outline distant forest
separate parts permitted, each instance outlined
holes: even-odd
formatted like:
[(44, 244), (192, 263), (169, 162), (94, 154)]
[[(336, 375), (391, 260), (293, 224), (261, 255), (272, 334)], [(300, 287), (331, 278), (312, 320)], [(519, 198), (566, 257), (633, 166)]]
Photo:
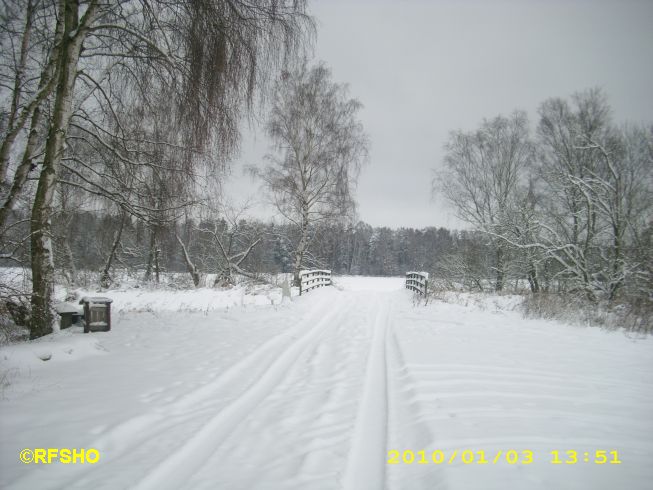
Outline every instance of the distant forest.
[[(161, 226), (154, 234), (142, 221), (128, 219), (121, 225), (121, 217), (90, 211), (65, 213), (59, 213), (53, 223), (55, 247), (55, 268), (64, 281), (72, 286), (87, 282), (83, 273), (109, 271), (103, 286), (119, 285), (119, 274), (126, 271), (142, 280), (157, 283), (164, 272), (187, 273), (191, 264), (199, 275), (216, 274), (222, 286), (232, 283), (234, 272), (256, 278), (266, 274), (293, 273), (293, 244), (296, 240), (297, 229), (292, 225), (241, 219), (231, 222), (225, 219), (200, 221), (189, 219), (176, 226)], [(313, 228), (306, 263), (306, 268), (326, 268), (337, 274), (384, 276), (400, 276), (411, 270), (421, 270), (433, 273), (433, 286), (483, 291), (495, 289), (494, 248), (489, 236), (479, 231), (427, 227), (422, 229), (406, 228), (373, 227), (363, 221), (351, 226), (341, 224), (325, 225)], [(528, 288), (528, 277), (522, 256), (516, 252), (506, 257), (506, 285), (511, 291)], [(567, 281), (559, 275), (560, 267), (554, 260), (543, 262), (540, 274), (542, 290), (560, 291), (568, 288)], [(251, 248), (236, 270), (229, 270), (230, 263)], [(0, 260), (3, 266), (16, 266), (20, 253), (10, 260)], [(29, 264), (28, 250), (22, 249), (22, 262)], [(12, 231), (18, 236), (26, 231), (17, 226)]]
[[(73, 284), (77, 270), (103, 271), (119, 232), (121, 236), (113, 257), (112, 268), (137, 270), (150, 277), (143, 277), (156, 282), (157, 267), (159, 272), (187, 272), (187, 264), (177, 236), (182, 240), (189, 257), (200, 273), (219, 273), (225, 269), (225, 260), (217, 240), (234, 256), (259, 239), (240, 266), (244, 271), (251, 273), (293, 273), (293, 244), (296, 232), (295, 226), (242, 219), (233, 224), (223, 219), (216, 221), (187, 220), (175, 227), (166, 226), (156, 230), (156, 257), (150, 254), (152, 235), (142, 221), (127, 219), (121, 229), (121, 217), (88, 211), (84, 212), (75, 211), (57, 216), (53, 224), (55, 240), (55, 268)], [(374, 227), (359, 221), (354, 227), (341, 224), (316, 227), (313, 233), (306, 266), (332, 269), (335, 274), (354, 274), (384, 276), (402, 275), (409, 270), (435, 270), (449, 257), (462, 251), (482, 257), (487, 240), (478, 232), (449, 230), (445, 228), (428, 227), (423, 229)], [(29, 264), (28, 250), (22, 250), (22, 262)], [(27, 231), (17, 226), (13, 231), (17, 236)], [(3, 266), (17, 265), (16, 260), (4, 261)]]

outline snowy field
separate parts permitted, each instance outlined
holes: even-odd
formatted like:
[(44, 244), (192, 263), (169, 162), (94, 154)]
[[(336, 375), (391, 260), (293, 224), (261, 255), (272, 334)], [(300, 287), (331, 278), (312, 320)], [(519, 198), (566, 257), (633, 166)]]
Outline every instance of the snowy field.
[[(113, 331), (85, 335), (75, 328), (29, 343), (0, 349), (3, 388), (0, 394), (0, 487), (22, 489), (123, 489), (400, 489), (649, 489), (653, 480), (653, 340), (595, 328), (573, 327), (540, 320), (524, 320), (514, 309), (517, 297), (486, 297), (461, 304), (437, 301), (416, 305), (400, 278), (339, 278), (335, 288), (324, 288), (283, 303), (277, 290), (249, 294), (209, 290), (147, 293), (130, 290), (106, 294), (116, 300)], [(23, 448), (96, 448), (101, 456), (96, 464), (22, 464), (18, 455)], [(563, 464), (551, 464), (555, 450)]]

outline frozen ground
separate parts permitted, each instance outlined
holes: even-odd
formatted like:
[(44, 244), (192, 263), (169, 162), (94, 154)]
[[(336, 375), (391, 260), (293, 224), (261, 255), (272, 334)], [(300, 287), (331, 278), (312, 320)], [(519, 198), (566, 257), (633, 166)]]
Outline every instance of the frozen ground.
[[(620, 333), (523, 319), (513, 310), (515, 297), (494, 297), (462, 304), (438, 302), (416, 305), (400, 279), (341, 278), (337, 288), (324, 288), (282, 304), (274, 298), (209, 299), (210, 308), (190, 293), (171, 292), (151, 300), (149, 309), (127, 292), (116, 294), (117, 314), (112, 332), (85, 335), (72, 329), (31, 343), (0, 349), (0, 364), (4, 386), (0, 399), (0, 488), (276, 489), (582, 489), (651, 489), (653, 442), (653, 341)], [(25, 465), (18, 461), (21, 448), (98, 448), (102, 459), (95, 465)], [(492, 463), (496, 453), (532, 451), (533, 464)], [(584, 463), (584, 453), (617, 450), (621, 464)], [(418, 464), (421, 449), (429, 460), (434, 450), (442, 450), (448, 460), (456, 449), (460, 451), (451, 464)], [(387, 464), (389, 450), (413, 450), (417, 457), (413, 464)], [(578, 452), (578, 464), (550, 464), (552, 450)], [(460, 456), (462, 450), (484, 451), (488, 464), (462, 464)]]

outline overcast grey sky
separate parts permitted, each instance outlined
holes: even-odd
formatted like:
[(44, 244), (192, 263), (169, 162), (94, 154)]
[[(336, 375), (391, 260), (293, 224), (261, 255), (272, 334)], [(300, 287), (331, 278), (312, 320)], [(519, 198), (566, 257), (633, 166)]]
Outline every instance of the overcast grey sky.
[[(538, 105), (549, 96), (567, 97), (576, 91), (595, 86), (602, 87), (610, 99), (616, 121), (653, 122), (653, 0), (578, 1), (534, 0), (507, 1), (483, 0), (418, 1), (324, 0), (311, 2), (311, 11), (318, 23), (315, 59), (325, 61), (332, 69), (334, 81), (349, 83), (351, 94), (365, 104), (360, 116), (371, 141), (370, 161), (361, 174), (357, 191), (359, 218), (373, 225), (422, 227), (431, 226), (461, 227), (446, 203), (430, 198), (432, 171), (441, 164), (444, 143), (450, 129), (474, 129), (482, 119), (522, 109), (528, 112), (533, 126)], [(242, 155), (232, 164), (232, 175), (224, 188), (239, 201), (248, 196), (260, 196), (259, 185), (241, 174), (245, 164), (260, 164), (270, 145), (260, 129), (244, 138)], [(274, 212), (261, 202), (251, 212), (258, 217), (272, 216)]]

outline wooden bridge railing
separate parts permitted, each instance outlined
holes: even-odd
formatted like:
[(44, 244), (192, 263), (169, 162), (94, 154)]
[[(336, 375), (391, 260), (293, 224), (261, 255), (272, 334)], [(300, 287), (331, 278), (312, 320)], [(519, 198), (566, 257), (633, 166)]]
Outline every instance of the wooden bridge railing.
[(426, 272), (406, 272), (406, 289), (414, 291), (422, 295), (426, 295), (428, 288), (428, 284), (429, 274)]
[(331, 277), (331, 270), (305, 270), (300, 272), (300, 295), (305, 292), (309, 291), (312, 289), (324, 286), (328, 286), (332, 284)]

